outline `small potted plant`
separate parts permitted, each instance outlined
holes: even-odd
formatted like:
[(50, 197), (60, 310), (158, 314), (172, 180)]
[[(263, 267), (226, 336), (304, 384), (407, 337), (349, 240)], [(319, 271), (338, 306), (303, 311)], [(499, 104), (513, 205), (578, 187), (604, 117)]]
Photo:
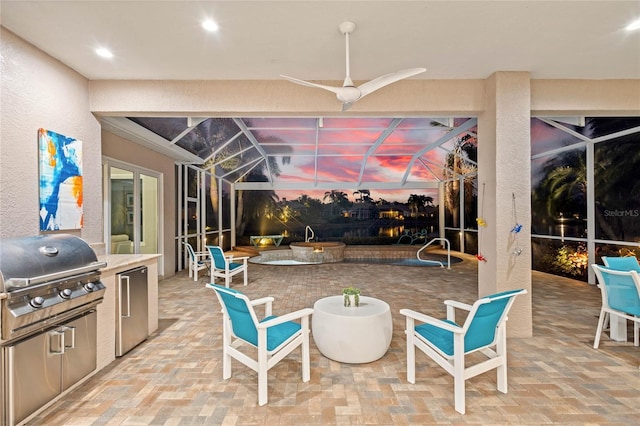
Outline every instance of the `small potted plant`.
[(360, 289), (349, 286), (351, 287), (343, 288), (342, 292), (344, 299), (344, 307), (358, 307), (359, 303)]

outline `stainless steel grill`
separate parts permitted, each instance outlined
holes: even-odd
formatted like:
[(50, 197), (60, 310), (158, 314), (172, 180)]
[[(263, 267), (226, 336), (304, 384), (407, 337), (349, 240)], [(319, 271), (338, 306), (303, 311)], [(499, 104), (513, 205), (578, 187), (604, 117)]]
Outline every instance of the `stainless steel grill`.
[(96, 368), (96, 306), (102, 302), (106, 288), (100, 281), (100, 268), (106, 266), (106, 262), (99, 262), (94, 252), (84, 240), (70, 235), (48, 235), (0, 240), (0, 302), (1, 334), (0, 338), (2, 387), (1, 392), (4, 415), (0, 415), (0, 424), (12, 425), (23, 421), (30, 415), (76, 383)]
[(95, 253), (83, 239), (69, 235), (53, 235), (1, 240), (0, 245), (0, 293), (4, 293), (2, 304), (2, 343), (23, 337), (64, 319), (101, 301), (106, 290), (100, 280), (99, 268), (106, 266), (104, 262), (98, 262)]

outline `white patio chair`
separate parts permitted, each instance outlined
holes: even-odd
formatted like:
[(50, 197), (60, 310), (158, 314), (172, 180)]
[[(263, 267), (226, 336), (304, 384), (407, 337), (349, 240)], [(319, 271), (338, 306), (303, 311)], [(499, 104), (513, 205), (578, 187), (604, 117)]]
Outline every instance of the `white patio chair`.
[(213, 280), (217, 277), (224, 278), (225, 283), (225, 287), (229, 288), (232, 277), (242, 272), (244, 273), (244, 284), (246, 287), (248, 280), (247, 272), (248, 270), (248, 256), (239, 257), (227, 256), (226, 257), (221, 247), (217, 246), (207, 246), (211, 260), (211, 275)]
[(634, 322), (634, 346), (639, 346), (640, 342), (640, 274), (635, 271), (622, 271), (606, 268), (596, 264), (592, 264), (598, 280), (602, 298), (602, 304), (594, 344), (596, 350), (599, 346), (600, 339), (607, 316), (611, 319), (614, 315)]
[[(508, 291), (483, 297), (471, 305), (449, 300), (444, 302), (447, 306), (447, 320), (440, 320), (406, 308), (399, 311), (406, 317), (407, 355), (407, 379), (410, 383), (415, 384), (415, 348), (419, 349), (432, 359), (454, 378), (454, 388), (455, 410), (465, 415), (465, 384), (466, 380), (493, 369), (497, 369), (497, 389), (503, 393), (507, 393), (507, 362), (506, 325), (507, 315), (516, 296), (528, 292), (524, 289)], [(478, 350), (489, 359), (467, 366), (465, 356)], [(458, 325), (455, 321), (455, 308), (465, 310), (469, 312), (463, 325)], [(416, 326), (416, 321), (423, 323)]]
[[(252, 301), (239, 291), (214, 284), (207, 284), (208, 287), (214, 290), (222, 307), (223, 319), (223, 380), (229, 379), (232, 375), (231, 366), (231, 358), (235, 359), (258, 373), (258, 404), (262, 406), (268, 402), (267, 371), (298, 347), (301, 347), (302, 381), (307, 383), (310, 379), (309, 317), (314, 311), (310, 308), (306, 308), (280, 316), (272, 316), (272, 307), (273, 297), (260, 298)], [(245, 343), (252, 347), (257, 349), (257, 357), (251, 357), (238, 349)], [(253, 307), (263, 305), (265, 309), (265, 318), (259, 321)], [(293, 321), (298, 319), (300, 323)]]
[(194, 281), (198, 281), (198, 272), (205, 269), (209, 269), (209, 252), (196, 252), (193, 248), (190, 243), (184, 242), (186, 248), (189, 256), (188, 259), (189, 277), (193, 277)]

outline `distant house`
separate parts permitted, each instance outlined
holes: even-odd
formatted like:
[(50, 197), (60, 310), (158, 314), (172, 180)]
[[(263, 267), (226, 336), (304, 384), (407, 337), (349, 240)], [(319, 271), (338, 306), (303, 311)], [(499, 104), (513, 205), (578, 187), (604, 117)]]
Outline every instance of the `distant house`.
[(368, 203), (355, 203), (352, 207), (342, 213), (345, 217), (349, 217), (353, 219), (364, 220), (371, 219), (375, 217), (375, 212), (378, 206)]
[(404, 220), (404, 218), (410, 217), (410, 209), (406, 205), (400, 204), (386, 204), (378, 207), (378, 218), (385, 219)]

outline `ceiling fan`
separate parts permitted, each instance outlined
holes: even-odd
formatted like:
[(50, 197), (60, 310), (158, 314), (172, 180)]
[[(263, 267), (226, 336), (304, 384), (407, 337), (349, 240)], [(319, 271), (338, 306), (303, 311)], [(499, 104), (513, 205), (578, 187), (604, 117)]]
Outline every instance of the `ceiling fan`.
[(355, 87), (350, 75), (349, 50), (349, 36), (355, 29), (356, 26), (354, 22), (346, 21), (339, 25), (340, 32), (345, 35), (346, 43), (346, 76), (342, 87), (337, 87), (318, 84), (283, 75), (282, 77), (294, 83), (306, 86), (324, 89), (335, 93), (339, 101), (342, 102), (342, 112), (348, 110), (354, 102), (375, 91), (383, 87), (403, 79), (425, 72), (427, 68), (413, 68), (399, 71), (381, 76)]

